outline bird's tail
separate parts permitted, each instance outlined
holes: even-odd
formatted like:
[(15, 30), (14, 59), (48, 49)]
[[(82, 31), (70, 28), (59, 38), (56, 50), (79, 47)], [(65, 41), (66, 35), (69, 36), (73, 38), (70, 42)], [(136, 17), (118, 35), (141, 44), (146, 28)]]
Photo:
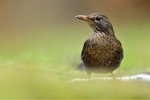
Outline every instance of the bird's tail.
[(77, 66), (76, 67), (77, 70), (83, 71), (84, 70), (84, 66), (83, 62), (81, 63)]

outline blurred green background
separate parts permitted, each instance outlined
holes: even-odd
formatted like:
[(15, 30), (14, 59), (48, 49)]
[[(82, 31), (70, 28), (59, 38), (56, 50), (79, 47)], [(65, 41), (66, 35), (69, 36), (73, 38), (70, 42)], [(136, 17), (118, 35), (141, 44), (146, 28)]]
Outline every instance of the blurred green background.
[[(38, 98), (38, 99), (45, 98), (58, 98), (56, 99), (64, 98), (81, 99), (114, 98), (150, 98), (149, 93), (150, 87), (149, 82), (145, 82), (131, 81), (127, 82), (117, 81), (101, 81), (79, 82), (69, 83), (70, 80), (76, 78), (86, 78), (86, 73), (75, 70), (75, 68), (81, 61), (80, 56), (84, 41), (90, 37), (93, 32), (87, 23), (75, 19), (74, 16), (80, 14), (88, 14), (97, 12), (107, 15), (111, 21), (113, 25), (116, 36), (122, 43), (124, 50), (124, 58), (119, 69), (115, 70), (115, 76), (122, 76), (143, 73), (150, 73), (150, 29), (149, 31), (150, 23), (150, 0), (0, 0), (0, 98), (12, 98), (16, 99), (20, 98), (24, 99), (31, 98), (29, 99)], [(110, 76), (109, 74), (103, 75), (92, 74), (92, 77), (97, 76)]]

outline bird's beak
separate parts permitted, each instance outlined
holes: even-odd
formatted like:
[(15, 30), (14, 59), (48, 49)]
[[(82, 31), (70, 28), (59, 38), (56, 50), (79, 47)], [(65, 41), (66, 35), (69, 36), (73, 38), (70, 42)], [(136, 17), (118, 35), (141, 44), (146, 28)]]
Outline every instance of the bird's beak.
[(78, 15), (74, 17), (84, 21), (89, 21), (89, 18), (87, 16), (83, 15)]

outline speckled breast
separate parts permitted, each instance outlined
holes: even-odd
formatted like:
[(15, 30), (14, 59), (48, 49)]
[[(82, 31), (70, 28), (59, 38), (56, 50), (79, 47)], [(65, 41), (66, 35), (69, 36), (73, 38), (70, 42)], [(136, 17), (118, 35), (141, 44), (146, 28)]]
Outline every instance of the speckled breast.
[(120, 64), (123, 57), (123, 51), (120, 41), (116, 39), (116, 37), (108, 35), (109, 36), (102, 34), (95, 34), (91, 36), (86, 42), (87, 42), (86, 45), (85, 49), (82, 55), (82, 59), (84, 63), (86, 69), (89, 69), (93, 71), (91, 72), (95, 72), (97, 73), (102, 72), (104, 73), (111, 72), (117, 68), (118, 68)]

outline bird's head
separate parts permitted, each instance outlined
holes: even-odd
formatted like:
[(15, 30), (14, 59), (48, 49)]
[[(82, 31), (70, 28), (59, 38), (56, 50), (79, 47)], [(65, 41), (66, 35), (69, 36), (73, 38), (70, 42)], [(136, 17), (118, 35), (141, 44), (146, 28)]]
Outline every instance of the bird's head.
[(92, 28), (95, 32), (103, 32), (107, 34), (108, 33), (110, 32), (108, 31), (112, 31), (111, 34), (114, 34), (112, 25), (108, 18), (108, 17), (105, 16), (105, 15), (98, 13), (92, 13), (94, 14), (86, 15), (78, 15), (74, 17), (84, 21), (87, 21)]

